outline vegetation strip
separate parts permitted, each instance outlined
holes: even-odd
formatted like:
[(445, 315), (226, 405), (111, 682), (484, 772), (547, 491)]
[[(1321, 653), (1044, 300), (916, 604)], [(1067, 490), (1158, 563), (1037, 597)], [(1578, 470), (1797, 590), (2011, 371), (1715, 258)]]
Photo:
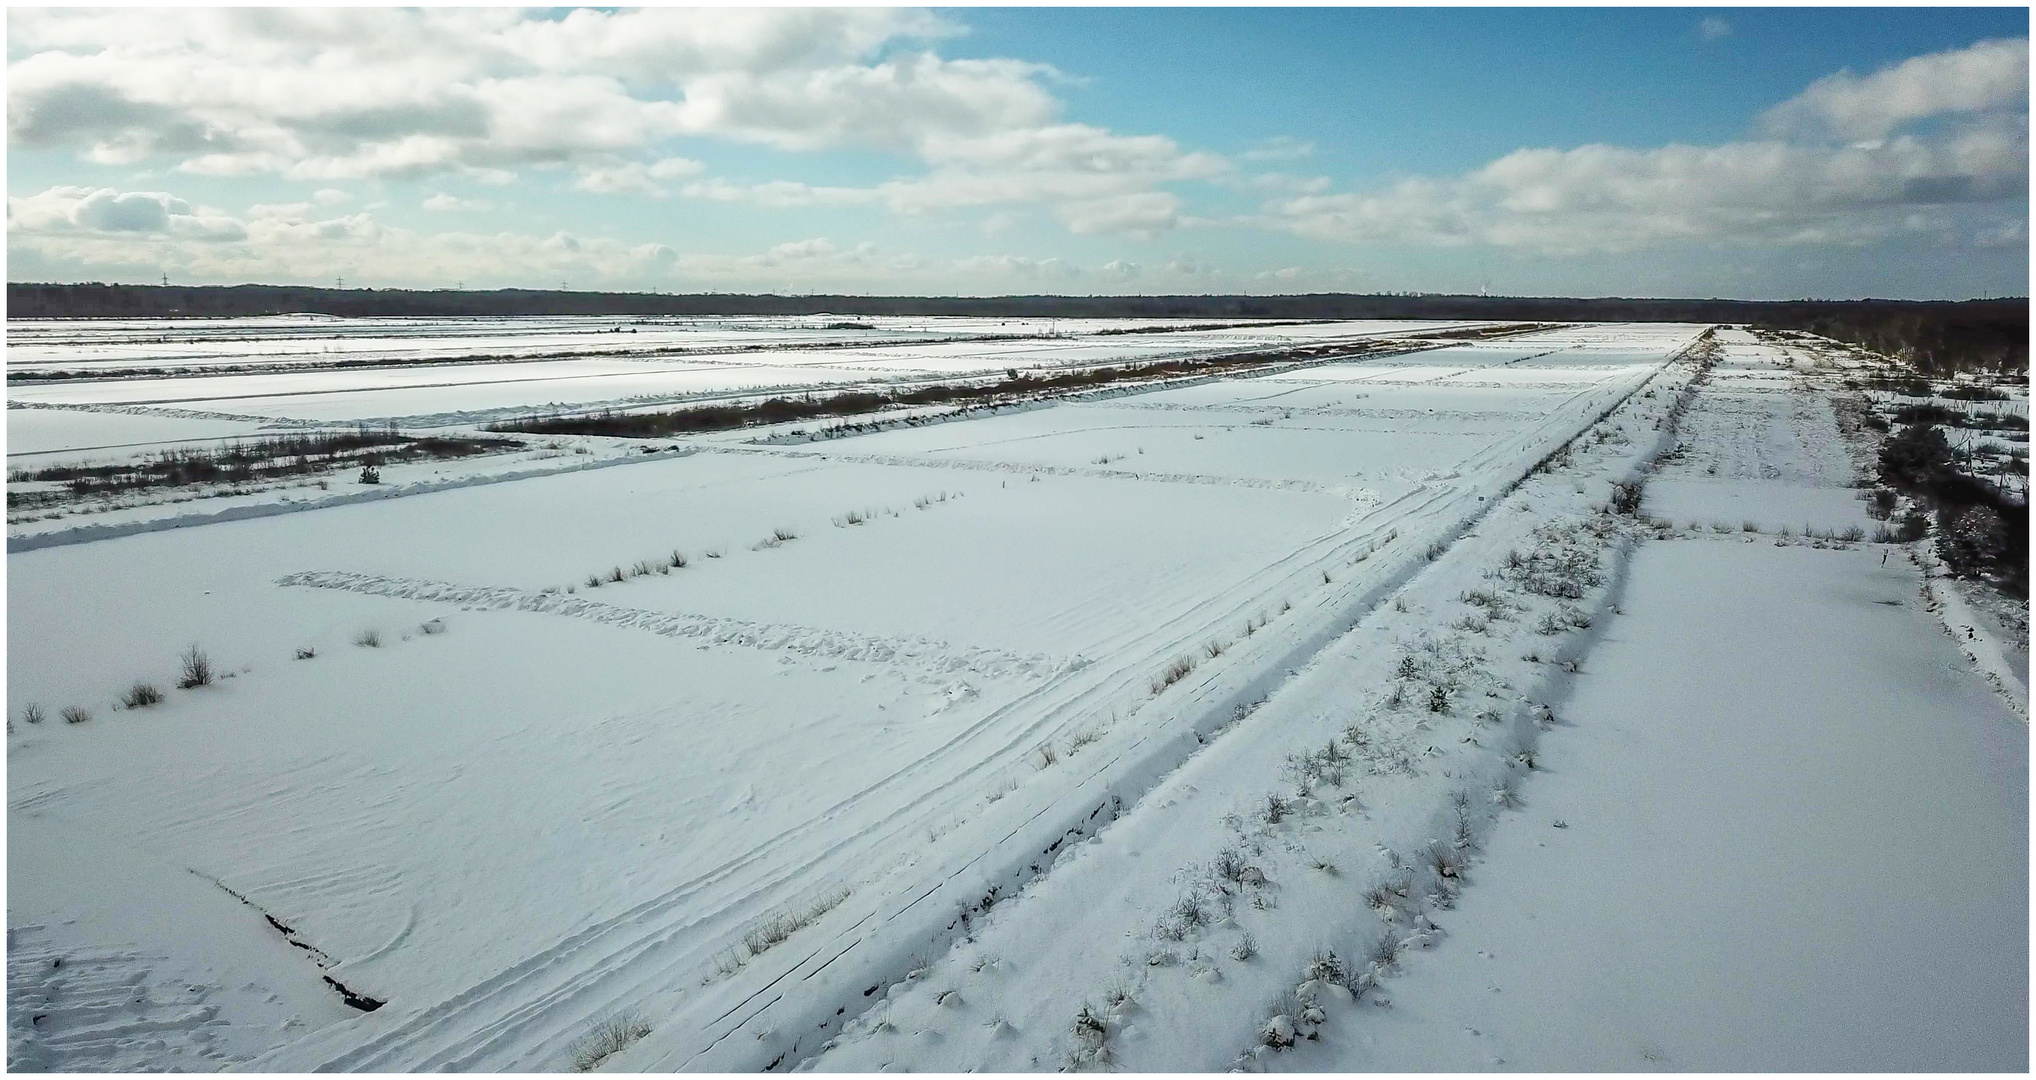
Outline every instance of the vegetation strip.
[(999, 381), (941, 383), (904, 390), (859, 390), (824, 396), (774, 397), (751, 403), (722, 405), (656, 412), (620, 413), (611, 410), (592, 415), (540, 417), (492, 424), (486, 430), (538, 434), (568, 434), (652, 438), (841, 416), (861, 415), (893, 407), (967, 402), (1008, 401), (1129, 381), (1177, 375), (1226, 374), (1295, 361), (1361, 357), (1376, 350), (1405, 348), (1398, 341), (1308, 346), (1275, 351), (1259, 351), (1202, 359), (1178, 359), (1122, 366), (1104, 366), (1039, 377), (1012, 369)]
[(203, 447), (165, 449), (118, 465), (60, 465), (10, 472), (9, 483), (61, 482), (64, 490), (9, 491), (9, 511), (141, 490), (209, 484), (246, 485), (292, 476), (326, 473), (345, 468), (361, 467), (363, 483), (377, 483), (382, 464), (419, 459), (452, 459), (521, 448), (521, 442), (499, 438), (406, 436), (391, 429), (362, 428), (345, 432), (277, 435), (233, 442), (219, 448)]

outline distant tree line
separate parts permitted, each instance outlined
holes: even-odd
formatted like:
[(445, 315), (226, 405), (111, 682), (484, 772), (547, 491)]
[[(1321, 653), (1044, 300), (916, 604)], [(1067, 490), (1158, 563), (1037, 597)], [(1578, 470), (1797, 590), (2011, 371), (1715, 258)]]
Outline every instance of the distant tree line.
[(2029, 331), (2028, 298), (1960, 301), (1866, 301), (1488, 297), (1461, 295), (1102, 296), (903, 297), (823, 295), (617, 293), (506, 289), (493, 291), (349, 289), (257, 285), (197, 286), (9, 283), (8, 315), (15, 318), (223, 317), (315, 312), (339, 316), (432, 317), (542, 315), (666, 316), (835, 314), (1052, 318), (1134, 317), (1336, 319), (1483, 319), (1549, 322), (1654, 321), (1748, 324), (1767, 328), (1807, 330), (1900, 358), (1933, 375), (1960, 371), (2027, 372)]

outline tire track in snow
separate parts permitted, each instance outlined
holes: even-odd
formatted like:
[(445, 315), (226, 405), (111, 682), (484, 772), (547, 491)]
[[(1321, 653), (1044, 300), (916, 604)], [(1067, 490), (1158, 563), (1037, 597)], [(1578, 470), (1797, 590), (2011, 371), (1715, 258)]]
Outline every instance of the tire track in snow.
[(816, 458), (830, 462), (906, 467), (940, 468), (1028, 475), (1046, 475), (1237, 487), (1328, 495), (1351, 499), (1367, 507), (1383, 501), (1378, 493), (1371, 490), (1298, 479), (1279, 479), (1255, 477), (1233, 477), (1204, 474), (1122, 470), (1093, 467), (1061, 466), (1040, 463), (939, 457), (934, 455), (890, 454), (842, 454), (819, 451), (784, 450), (754, 446), (700, 446), (705, 451), (720, 453), (765, 453), (788, 457)]
[(973, 646), (956, 647), (923, 638), (880, 637), (838, 630), (621, 607), (570, 595), (491, 586), (466, 586), (434, 581), (336, 571), (305, 571), (278, 578), (277, 585), (330, 589), (397, 598), (454, 604), (468, 609), (511, 610), (560, 615), (677, 638), (693, 638), (701, 642), (883, 664), (904, 664), (941, 673), (970, 673), (989, 678), (1019, 676), (1046, 678), (1077, 670), (1089, 664), (1085, 658), (1056, 658), (1040, 654), (1027, 655)]
[(319, 421), (207, 410), (166, 407), (136, 403), (80, 403), (21, 401), (8, 401), (7, 409), (62, 411), (254, 423), (268, 428), (355, 427), (352, 421)]
[(1546, 413), (1515, 410), (1459, 410), (1322, 406), (1241, 405), (1227, 404), (1201, 405), (1171, 402), (1116, 403), (1112, 407), (1146, 410), (1257, 416), (1291, 414), (1297, 418), (1348, 418), (1425, 421), (1499, 421), (1516, 422), (1542, 419)]
[[(691, 944), (794, 898), (802, 887), (841, 880), (843, 865), (918, 846), (928, 823), (955, 811), (980, 815), (974, 789), (960, 780), (999, 772), (1036, 746), (1041, 735), (1080, 717), (1091, 717), (1126, 689), (1142, 700), (1152, 665), (1279, 591), (1290, 578), (1308, 578), (1326, 546), (1342, 559), (1367, 543), (1367, 535), (1333, 531), (1254, 575), (1233, 609), (1192, 629), (1169, 619), (1170, 641), (1145, 641), (1069, 682), (1045, 682), (883, 780), (670, 891), (569, 936), (442, 1001), (371, 1026), (353, 1023), (292, 1046), (264, 1063), (324, 1068), (490, 1068), (559, 1060), (567, 1043), (595, 1018), (691, 983), (715, 946)], [(739, 1067), (758, 1068), (778, 1047), (731, 1038), (738, 1031), (765, 1039), (775, 1030), (821, 1032), (842, 1001), (861, 1001), (869, 981), (895, 982), (894, 972), (953, 913), (935, 893), (965, 891), (973, 873), (993, 881), (1019, 869), (1068, 824), (1089, 821), (1111, 793), (1137, 796), (1169, 759), (1198, 742), (1178, 722), (1179, 708), (1227, 720), (1229, 699), (1254, 697), (1293, 666), (1285, 657), (1313, 652), (1306, 643), (1281, 641), (1254, 669), (1223, 676), (1223, 686), (1154, 707), (1176, 719), (1138, 734), (1129, 747), (1057, 782), (1030, 805), (1032, 822), (1005, 843), (957, 850), (932, 885), (883, 878), (884, 888), (858, 892), (850, 904), (867, 909), (859, 920), (752, 970), (759, 985), (734, 983), (681, 1004), (667, 1020), (675, 1064), (711, 1044), (744, 1046)], [(1407, 556), (1377, 567), (1387, 577), (1364, 585), (1365, 597), (1338, 596), (1336, 613), (1303, 635), (1325, 644), (1353, 611), (1377, 603), (1421, 564), (1421, 540), (1459, 532), (1484, 509), (1471, 504), (1475, 491), (1452, 486), (1406, 492), (1368, 530), (1399, 528)], [(1495, 453), (1532, 454), (1589, 426), (1584, 417), (1554, 416)], [(796, 863), (770, 857), (812, 835), (828, 839), (818, 856)], [(824, 823), (855, 819), (858, 805), (882, 811), (846, 836), (827, 837)], [(842, 963), (815, 977), (845, 954), (865, 960), (851, 972)], [(796, 995), (785, 990), (787, 975), (807, 983)], [(938, 465), (910, 457), (900, 465)]]

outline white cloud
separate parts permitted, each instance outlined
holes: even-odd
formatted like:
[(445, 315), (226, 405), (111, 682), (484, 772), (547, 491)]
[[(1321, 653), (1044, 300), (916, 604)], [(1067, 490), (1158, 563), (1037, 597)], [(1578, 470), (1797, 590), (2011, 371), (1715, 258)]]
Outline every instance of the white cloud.
[(582, 165), (573, 186), (577, 190), (599, 194), (666, 195), (668, 191), (664, 181), (697, 174), (705, 168), (699, 162), (681, 157), (664, 157), (648, 163), (616, 160), (595, 164)]
[(328, 206), (341, 204), (350, 201), (352, 197), (349, 193), (336, 189), (327, 188), (315, 191), (312, 196), (313, 200), (319, 205)]
[[(327, 281), (338, 275), (363, 284), (432, 286), (460, 279), (477, 286), (549, 287), (562, 279), (587, 287), (954, 293), (1071, 288), (1088, 281), (1104, 287), (1144, 277), (1148, 270), (1123, 258), (1086, 268), (1062, 258), (998, 254), (936, 259), (883, 249), (871, 241), (841, 242), (822, 236), (795, 239), (752, 253), (683, 252), (656, 242), (630, 242), (560, 230), (545, 234), (468, 230), (422, 231), (384, 224), (370, 211), (332, 215), (313, 200), (255, 205), (239, 216), (192, 205), (171, 193), (53, 188), (36, 195), (9, 199), (9, 253), (31, 266), (90, 279), (151, 279), (165, 270), (184, 282)], [(1214, 266), (1183, 256), (1158, 269), (1161, 276), (1192, 277), (1205, 289), (1221, 284)]]
[(206, 242), (228, 241), (243, 237), (241, 225), (219, 210), (194, 206), (165, 192), (129, 192), (58, 185), (31, 196), (8, 198), (9, 234), (92, 235), (132, 239), (160, 237)]
[[(1861, 245), (1916, 228), (1911, 218), (1919, 208), (2021, 203), (2028, 198), (2028, 125), (2025, 99), (1997, 92), (2008, 76), (1974, 78), (1970, 71), (1999, 67), (2000, 50), (1978, 45), (1969, 57), (1941, 54), (1905, 63), (1866, 80), (1823, 80), (1768, 117), (1819, 116), (1849, 135), (1871, 130), (1885, 137), (1848, 145), (1768, 139), (1705, 147), (1678, 145), (1647, 149), (1593, 145), (1570, 149), (1521, 149), (1457, 178), (1412, 178), (1374, 193), (1311, 194), (1269, 202), (1264, 223), (1321, 239), (1445, 246), (1483, 244), (1565, 254), (1629, 252), (1663, 244)], [(1899, 133), (1889, 125), (1948, 112), (1963, 112), (1959, 123), (1925, 133)], [(2026, 86), (2026, 48), (2022, 46), (2020, 79)]]
[(953, 267), (965, 274), (979, 278), (1063, 281), (1081, 276), (1081, 269), (1057, 257), (1036, 260), (1026, 257), (1007, 255), (985, 255), (953, 260)]
[(1119, 233), (1146, 236), (1173, 228), (1178, 224), (1181, 200), (1169, 191), (1126, 193), (1105, 198), (1064, 203), (1056, 211), (1070, 231), (1077, 234), (1100, 233)]
[(869, 62), (867, 57), (896, 42), (945, 36), (954, 28), (927, 14), (866, 9), (653, 9), (613, 12), (580, 9), (559, 20), (484, 9), (288, 9), (43, 9), (9, 14), (9, 136), (16, 147), (74, 147), (101, 162), (127, 164), (153, 156), (171, 156), (188, 171), (213, 174), (279, 173), (297, 178), (411, 176), (463, 166), (498, 169), (644, 148), (674, 135), (714, 135), (799, 150), (850, 144), (909, 148), (934, 135), (972, 136), (1050, 120), (1059, 103), (1036, 81), (1051, 68), (1009, 60), (945, 60), (927, 51)]
[(811, 186), (798, 181), (773, 181), (756, 184), (741, 184), (717, 178), (684, 185), (679, 192), (686, 197), (728, 202), (749, 202), (762, 207), (773, 208), (868, 204), (879, 201), (879, 193), (873, 189)]
[(2019, 111), (2026, 120), (2029, 91), (2029, 41), (2025, 39), (1985, 41), (1966, 48), (1916, 57), (1861, 78), (1847, 71), (1819, 79), (1798, 96), (1771, 109), (1762, 119), (1763, 130), (1772, 135), (1810, 139), (1876, 140), (1909, 123), (1935, 116), (1996, 110)]
[(2014, 219), (1982, 230), (1974, 239), (1975, 246), (1986, 248), (1998, 248), (2026, 246), (2029, 240), (2026, 219)]
[[(570, 165), (577, 191), (656, 196), (702, 168), (664, 149), (675, 139), (709, 137), (801, 151), (853, 146), (909, 153), (931, 169), (856, 192), (778, 182), (697, 181), (679, 190), (697, 198), (745, 198), (767, 206), (876, 202), (903, 213), (1004, 203), (1049, 203), (1070, 223), (1089, 229), (1172, 227), (1160, 185), (1220, 175), (1228, 162), (1182, 149), (1162, 136), (1123, 135), (1057, 120), (1062, 105), (1046, 85), (1063, 77), (1050, 66), (1011, 59), (944, 59), (926, 47), (960, 29), (928, 13), (871, 9), (711, 9), (577, 10), (557, 18), (494, 9), (24, 9), (9, 14), (9, 141), (17, 149), (71, 149), (92, 160), (126, 165), (159, 158), (192, 175), (278, 175), (298, 180), (411, 179), (450, 172), (488, 183), (509, 183), (522, 168)], [(1304, 143), (1274, 140), (1268, 154), (1305, 153)]]
[(1172, 182), (1221, 176), (1230, 166), (1216, 155), (1183, 151), (1172, 140), (1159, 136), (1123, 136), (1085, 125), (1067, 124), (974, 137), (930, 139), (922, 150), (937, 167), (924, 176), (886, 181), (868, 188), (819, 187), (788, 181), (744, 185), (717, 178), (688, 184), (680, 190), (688, 197), (776, 206), (882, 204), (899, 213), (914, 214), (969, 207), (1035, 203), (1050, 204), (1064, 224), (1077, 233), (1118, 232), (1149, 235), (1178, 225), (1181, 198), (1159, 187)]
[[(513, 233), (420, 232), (384, 225), (367, 212), (317, 219), (310, 203), (259, 205), (242, 220), (153, 192), (125, 202), (130, 216), (107, 216), (99, 207), (118, 201), (114, 193), (55, 188), (38, 195), (10, 200), (9, 251), (34, 254), (42, 264), (58, 263), (85, 268), (161, 267), (188, 281), (327, 280), (339, 273), (353, 280), (429, 285), (460, 279), (520, 284), (548, 283), (564, 277), (594, 281), (636, 280), (670, 270), (673, 253), (659, 245), (582, 238), (563, 232), (544, 237)], [(164, 215), (132, 208), (145, 201), (161, 209)]]
[(483, 212), (492, 208), (492, 204), (484, 200), (473, 200), (463, 199), (443, 192), (439, 192), (423, 200), (421, 204), (425, 210), (437, 212), (453, 212), (464, 211)]
[(1706, 42), (1714, 42), (1731, 35), (1734, 29), (1730, 22), (1722, 18), (1714, 16), (1708, 16), (1701, 20), (1698, 26), (1698, 32), (1701, 39)]

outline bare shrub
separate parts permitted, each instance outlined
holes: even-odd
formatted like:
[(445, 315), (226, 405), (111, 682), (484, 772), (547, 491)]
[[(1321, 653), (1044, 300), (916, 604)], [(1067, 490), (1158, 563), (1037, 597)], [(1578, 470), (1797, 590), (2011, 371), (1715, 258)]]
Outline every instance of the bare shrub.
[(1242, 853), (1233, 848), (1226, 848), (1218, 854), (1211, 866), (1212, 872), (1220, 879), (1234, 883), (1241, 882), (1244, 872), (1250, 867)]
[(30, 703), (22, 710), (21, 719), (28, 724), (41, 724), (46, 718), (43, 707), (37, 703)]
[(1038, 768), (1042, 769), (1050, 767), (1058, 763), (1060, 754), (1049, 744), (1044, 744), (1038, 748), (1037, 753), (1039, 760)]
[(1595, 550), (1577, 541), (1575, 537), (1557, 530), (1537, 530), (1537, 539), (1543, 543), (1529, 554), (1509, 553), (1502, 575), (1519, 583), (1528, 592), (1560, 599), (1581, 599), (1586, 591), (1602, 584), (1602, 571)]
[(1085, 1004), (1078, 1012), (1072, 1024), (1072, 1033), (1079, 1047), (1093, 1055), (1101, 1050), (1108, 1035), (1108, 1022), (1090, 1006)]
[(1094, 729), (1085, 729), (1074, 733), (1069, 737), (1068, 752), (1071, 756), (1083, 748), (1094, 743), (1100, 739), (1100, 732)]
[(1457, 855), (1447, 846), (1440, 843), (1430, 844), (1427, 850), (1427, 858), (1430, 866), (1440, 879), (1451, 880), (1458, 878), (1461, 871), (1461, 865)]
[(1619, 481), (1612, 484), (1611, 506), (1614, 512), (1628, 516), (1637, 514), (1643, 498), (1642, 484), (1638, 481)]
[(675, 548), (669, 555), (667, 560), (668, 564), (671, 568), (685, 568), (688, 564), (688, 560), (687, 556)]
[(1318, 950), (1311, 957), (1306, 969), (1307, 978), (1329, 984), (1342, 984), (1347, 980), (1348, 976), (1344, 963), (1332, 950)]
[(195, 642), (181, 657), (181, 675), (177, 683), (179, 689), (188, 689), (209, 685), (214, 681), (215, 674), (209, 658)]
[(1211, 660), (1221, 656), (1225, 651), (1225, 646), (1221, 641), (1211, 640), (1203, 646), (1204, 655)]
[(1234, 960), (1242, 962), (1250, 960), (1258, 954), (1258, 945), (1254, 937), (1247, 932), (1230, 950), (1230, 954)]
[(379, 648), (382, 643), (378, 630), (371, 628), (362, 631), (352, 640), (357, 647), (374, 648)]
[(304, 660), (315, 658), (316, 654), (315, 648), (311, 647), (300, 647), (295, 650), (295, 659)]
[(77, 724), (86, 722), (92, 719), (92, 714), (87, 710), (78, 706), (69, 706), (60, 711), (60, 716), (69, 724)]
[(136, 681), (122, 698), (122, 704), (130, 709), (152, 706), (164, 700), (164, 693), (153, 684), (143, 681)]
[(1193, 670), (1194, 664), (1189, 657), (1179, 657), (1169, 664), (1153, 682), (1152, 691), (1156, 695), (1187, 676)]
[(842, 903), (850, 893), (846, 890), (828, 895), (802, 908), (771, 915), (750, 929), (744, 936), (744, 946), (752, 956), (759, 955), (787, 940), (798, 931), (810, 925)]
[(615, 1016), (599, 1023), (591, 1033), (570, 1046), (571, 1067), (574, 1072), (588, 1072), (598, 1068), (603, 1061), (645, 1037), (652, 1029), (648, 1022), (632, 1013)]

